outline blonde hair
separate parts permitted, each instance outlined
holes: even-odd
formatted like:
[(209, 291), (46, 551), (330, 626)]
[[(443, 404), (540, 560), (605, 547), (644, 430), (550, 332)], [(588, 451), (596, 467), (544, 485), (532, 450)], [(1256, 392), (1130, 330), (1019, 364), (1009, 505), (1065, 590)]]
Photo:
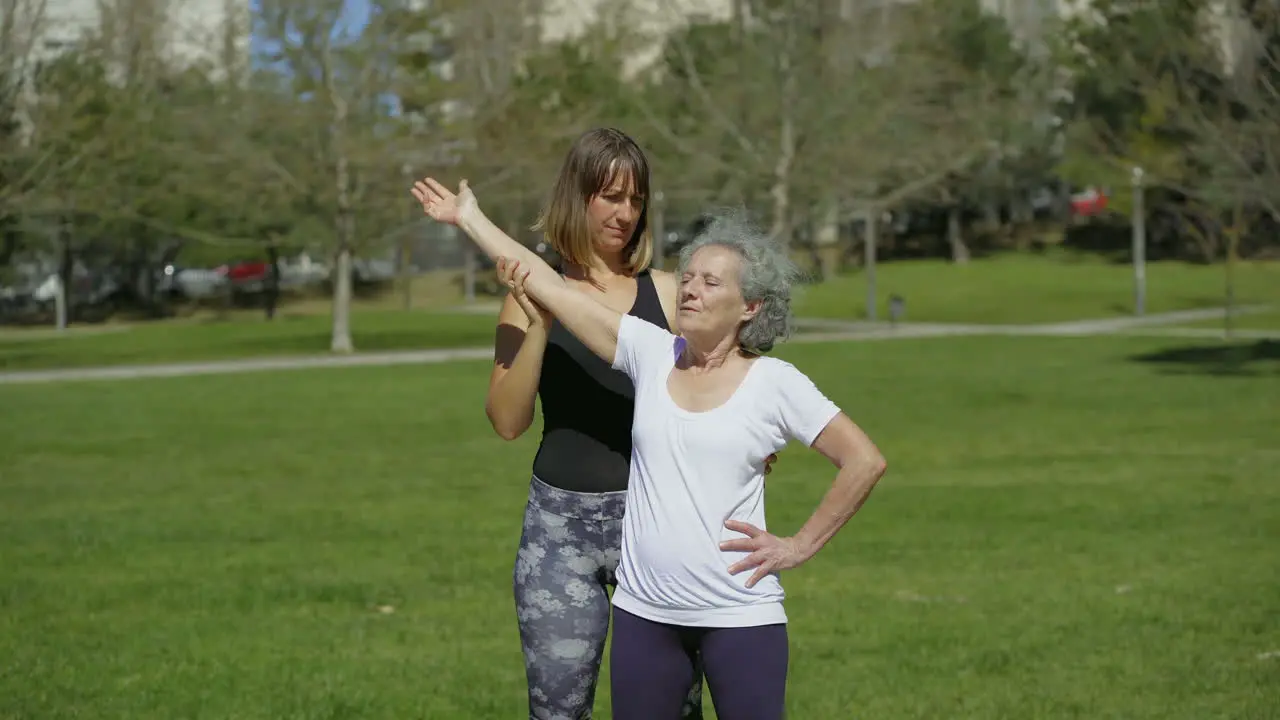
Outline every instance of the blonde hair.
[(636, 142), (624, 133), (612, 128), (597, 128), (587, 132), (577, 138), (565, 158), (548, 203), (531, 229), (540, 232), (564, 262), (584, 268), (590, 268), (594, 242), (587, 220), (586, 210), (593, 197), (605, 190), (621, 176), (628, 174), (632, 177), (636, 192), (644, 201), (632, 236), (623, 250), (627, 269), (635, 274), (649, 268), (653, 258), (653, 240), (648, 226), (649, 168), (647, 158)]

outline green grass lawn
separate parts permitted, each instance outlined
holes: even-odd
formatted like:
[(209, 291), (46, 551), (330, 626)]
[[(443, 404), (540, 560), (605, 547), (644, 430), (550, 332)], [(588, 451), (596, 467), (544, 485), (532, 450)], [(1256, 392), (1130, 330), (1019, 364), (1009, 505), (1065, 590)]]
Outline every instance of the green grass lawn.
[[(880, 319), (887, 319), (889, 296), (897, 293), (906, 299), (908, 321), (1018, 324), (1053, 322), (1131, 315), (1134, 301), (1132, 267), (1081, 256), (1055, 254), (1047, 256), (1010, 255), (978, 260), (960, 267), (941, 261), (911, 261), (887, 263), (876, 269)], [(1147, 265), (1147, 313), (1154, 313), (1224, 305), (1223, 267), (1164, 262)], [(798, 314), (811, 317), (865, 319), (866, 276), (860, 272), (806, 288), (798, 305)], [(1280, 263), (1242, 263), (1238, 272), (1238, 301), (1242, 304), (1280, 304)]]
[[(1132, 289), (1128, 267), (1075, 256), (1040, 257), (1023, 255), (983, 259), (961, 267), (933, 261), (887, 263), (878, 270), (882, 320), (887, 318), (888, 295), (898, 292), (906, 297), (908, 321), (993, 324), (1054, 322), (1130, 315)], [(287, 308), (279, 319), (269, 323), (258, 314), (238, 314), (227, 320), (182, 320), (82, 328), (59, 338), (46, 330), (0, 330), (0, 371), (50, 368), (213, 360), (249, 357), (327, 353), (329, 346), (330, 320), (324, 303), (314, 300)], [(352, 320), (357, 351), (416, 349), (457, 346), (486, 346), (492, 343), (496, 310), (477, 313), (389, 309), (387, 298), (376, 298), (357, 306)], [(1221, 268), (1167, 263), (1150, 265), (1148, 313), (1221, 305)], [(801, 317), (856, 320), (863, 317), (864, 276), (858, 274), (800, 288), (794, 312)], [(1280, 306), (1280, 263), (1242, 265), (1239, 274), (1239, 301), (1243, 304), (1268, 303)]]
[[(472, 363), (0, 388), (0, 718), (254, 719), (523, 717), (524, 680), (509, 584), (536, 432), (506, 444), (490, 433), (481, 408), (488, 363)], [(1279, 651), (1280, 431), (1280, 360), (1276, 344), (1241, 347), (1170, 339), (1002, 337), (795, 346), (782, 351), (863, 424), (890, 459), (890, 473), (859, 516), (810, 564), (785, 576), (793, 657), (788, 703), (795, 718), (1118, 718), (1133, 719), (1275, 718), (1280, 711)], [(817, 454), (796, 447), (783, 454), (769, 480), (770, 527), (782, 533), (798, 529), (834, 476)], [(597, 699), (598, 717), (609, 717), (607, 678)]]
[[(285, 315), (269, 322), (260, 315), (241, 315), (229, 320), (196, 320), (156, 322), (116, 327), (90, 327), (59, 337), (47, 331), (16, 331), (0, 334), (0, 371), (58, 367), (75, 367), (215, 360), (268, 356), (311, 355), (330, 351), (331, 318), (326, 315)], [(358, 351), (379, 351), (492, 345), (496, 312), (478, 314), (387, 310), (357, 310), (352, 317), (353, 341)]]

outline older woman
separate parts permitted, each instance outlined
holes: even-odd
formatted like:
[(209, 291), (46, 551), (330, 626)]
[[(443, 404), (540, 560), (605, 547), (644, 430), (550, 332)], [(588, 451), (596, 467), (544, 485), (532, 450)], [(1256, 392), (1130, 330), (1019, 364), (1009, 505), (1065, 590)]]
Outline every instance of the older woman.
[[(700, 651), (718, 717), (728, 720), (783, 717), (788, 651), (783, 591), (776, 573), (799, 566), (813, 556), (857, 511), (885, 471), (885, 461), (869, 438), (792, 364), (760, 355), (787, 333), (793, 266), (782, 252), (740, 217), (719, 217), (681, 253), (678, 335), (607, 307), (571, 290), (552, 268), (486, 219), (464, 180), (457, 195), (429, 177), (413, 188), (429, 217), (457, 225), (498, 264), (514, 293), (525, 293), (554, 316), (590, 350), (630, 377), (635, 385), (633, 448), (614, 611), (611, 678), (615, 718), (676, 719), (694, 671), (693, 656)], [(763, 485), (765, 459), (795, 438), (829, 458), (838, 469), (832, 488), (796, 535), (784, 538), (766, 531)]]
[[(515, 608), (526, 671), (529, 718), (536, 720), (584, 720), (591, 717), (611, 616), (609, 587), (615, 587), (631, 455), (634, 388), (630, 379), (597, 356), (524, 294), (509, 293), (498, 315), (494, 361), (485, 408), (494, 430), (504, 439), (516, 439), (533, 425), (537, 405), (542, 413), (542, 433), (534, 458), (513, 576)], [(582, 133), (569, 148), (537, 225), (558, 256), (566, 285), (598, 302), (666, 329), (675, 327), (679, 287), (673, 274), (650, 267), (654, 244), (647, 220), (650, 173), (647, 156), (633, 139), (615, 128), (595, 128)], [(702, 673), (699, 665), (689, 689), (685, 717), (702, 719)]]

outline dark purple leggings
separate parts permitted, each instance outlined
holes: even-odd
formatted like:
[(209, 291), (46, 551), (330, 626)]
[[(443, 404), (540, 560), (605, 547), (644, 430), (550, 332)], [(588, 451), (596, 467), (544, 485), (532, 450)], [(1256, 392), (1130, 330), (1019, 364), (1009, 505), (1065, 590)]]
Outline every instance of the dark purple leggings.
[(695, 654), (700, 651), (716, 714), (720, 720), (781, 720), (784, 716), (786, 678), (788, 662), (788, 644), (786, 624), (736, 628), (694, 628), (658, 623), (635, 616), (615, 606), (613, 610), (613, 636), (610, 659), (612, 709), (615, 720), (679, 720), (681, 708), (693, 680)]

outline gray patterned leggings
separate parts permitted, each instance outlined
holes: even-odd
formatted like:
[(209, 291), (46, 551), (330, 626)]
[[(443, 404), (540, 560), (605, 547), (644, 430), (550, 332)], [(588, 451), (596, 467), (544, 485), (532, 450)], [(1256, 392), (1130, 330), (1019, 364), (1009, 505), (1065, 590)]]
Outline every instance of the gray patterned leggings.
[[(625, 493), (575, 493), (550, 486), (533, 477), (514, 572), (515, 602), (526, 667), (531, 720), (586, 720), (590, 718), (611, 614), (608, 586), (616, 586), (615, 574), (619, 560)], [(702, 673), (699, 665), (681, 716), (696, 720), (702, 717)]]

